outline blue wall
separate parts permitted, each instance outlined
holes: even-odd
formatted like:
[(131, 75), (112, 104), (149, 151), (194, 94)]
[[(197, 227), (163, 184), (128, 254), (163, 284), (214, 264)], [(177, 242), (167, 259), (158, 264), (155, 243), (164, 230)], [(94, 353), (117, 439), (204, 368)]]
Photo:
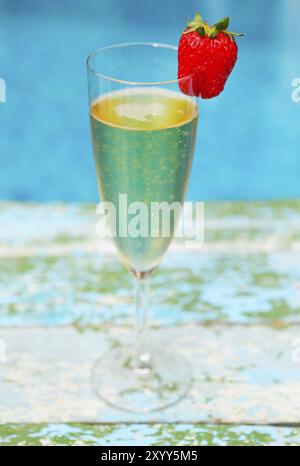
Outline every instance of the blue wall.
[(145, 1), (137, 0), (0, 0), (0, 78), (5, 78), (7, 85), (7, 102), (0, 105), (0, 199), (43, 201), (51, 200), (88, 201), (97, 199), (97, 195), (88, 122), (85, 58), (93, 50), (112, 43), (137, 40), (177, 43), (187, 15), (192, 14), (201, 6), (202, 15), (212, 22), (230, 14), (232, 30), (247, 32), (247, 36), (239, 40), (240, 54), (238, 63), (224, 93), (218, 99), (200, 102), (200, 117), (196, 156), (189, 195), (190, 199), (248, 199), (300, 197), (300, 106), (291, 101), (291, 81), (300, 75), (300, 0), (184, 0)]

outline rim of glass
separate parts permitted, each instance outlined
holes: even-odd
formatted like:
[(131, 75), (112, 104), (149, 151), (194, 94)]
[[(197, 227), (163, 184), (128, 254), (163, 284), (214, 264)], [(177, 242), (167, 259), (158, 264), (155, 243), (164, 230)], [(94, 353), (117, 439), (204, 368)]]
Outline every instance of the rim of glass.
[(111, 77), (96, 71), (92, 65), (92, 61), (95, 57), (101, 53), (111, 49), (126, 47), (135, 46), (144, 46), (158, 48), (162, 48), (172, 50), (178, 52), (178, 47), (169, 44), (152, 42), (127, 42), (125, 43), (120, 43), (112, 45), (107, 46), (96, 50), (89, 55), (86, 62), (88, 71), (98, 77), (114, 82), (121, 84), (132, 85), (165, 85), (177, 83), (188, 79), (193, 75), (186, 76), (182, 78), (162, 81), (147, 82), (145, 81), (132, 81), (124, 80), (117, 78)]

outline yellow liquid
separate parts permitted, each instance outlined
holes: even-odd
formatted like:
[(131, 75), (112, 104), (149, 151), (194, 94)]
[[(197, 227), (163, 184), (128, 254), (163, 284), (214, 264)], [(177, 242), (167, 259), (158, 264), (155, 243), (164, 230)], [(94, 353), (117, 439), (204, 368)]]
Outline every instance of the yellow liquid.
[(180, 126), (194, 119), (197, 115), (197, 111), (193, 102), (176, 92), (162, 90), (159, 88), (136, 88), (112, 93), (107, 96), (96, 101), (91, 109), (91, 113), (92, 117), (102, 122), (123, 128), (138, 130), (156, 130), (169, 128), (175, 126)]
[[(197, 111), (195, 105), (181, 94), (154, 88), (134, 88), (108, 94), (94, 103), (91, 108), (91, 124), (97, 175), (102, 201), (114, 203), (118, 215), (119, 194), (127, 194), (128, 205), (133, 202), (144, 202), (150, 211), (152, 202), (183, 203), (185, 196), (192, 163), (197, 123)], [(172, 240), (176, 224), (171, 218), (171, 233), (169, 237), (122, 237), (117, 234), (115, 241), (122, 260), (130, 268), (136, 271), (145, 272), (157, 266)]]

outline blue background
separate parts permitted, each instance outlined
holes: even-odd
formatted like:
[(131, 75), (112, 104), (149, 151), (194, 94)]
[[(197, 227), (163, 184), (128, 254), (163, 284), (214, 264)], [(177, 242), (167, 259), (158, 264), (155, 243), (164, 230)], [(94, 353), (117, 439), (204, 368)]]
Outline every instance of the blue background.
[(164, 0), (143, 1), (139, 0), (0, 0), (0, 77), (5, 79), (7, 84), (7, 102), (0, 105), (0, 199), (43, 201), (59, 200), (70, 201), (89, 201), (97, 199), (97, 193), (89, 131), (85, 58), (91, 51), (109, 44), (127, 41), (157, 41), (177, 44), (186, 16), (200, 9), (203, 16), (212, 23), (227, 15), (231, 15), (231, 30), (247, 32), (246, 38), (239, 39), (239, 60), (223, 94), (217, 99), (200, 102), (200, 118), (195, 161), (189, 194), (189, 199), (263, 199), (300, 197), (300, 106), (291, 101), (291, 81), (300, 75), (300, 0), (206, 0), (200, 1)]

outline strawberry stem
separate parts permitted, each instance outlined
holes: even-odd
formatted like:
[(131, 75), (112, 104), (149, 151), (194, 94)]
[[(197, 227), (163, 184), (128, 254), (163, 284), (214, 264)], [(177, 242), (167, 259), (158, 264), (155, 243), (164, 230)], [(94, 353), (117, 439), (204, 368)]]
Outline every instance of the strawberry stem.
[(188, 22), (186, 30), (184, 31), (184, 35), (190, 32), (195, 31), (203, 37), (207, 36), (211, 38), (216, 38), (220, 32), (224, 32), (229, 36), (232, 41), (234, 36), (242, 36), (245, 34), (227, 31), (229, 26), (230, 18), (226, 17), (212, 26), (211, 26), (206, 22), (204, 22), (200, 13), (196, 13), (196, 14), (193, 20)]

